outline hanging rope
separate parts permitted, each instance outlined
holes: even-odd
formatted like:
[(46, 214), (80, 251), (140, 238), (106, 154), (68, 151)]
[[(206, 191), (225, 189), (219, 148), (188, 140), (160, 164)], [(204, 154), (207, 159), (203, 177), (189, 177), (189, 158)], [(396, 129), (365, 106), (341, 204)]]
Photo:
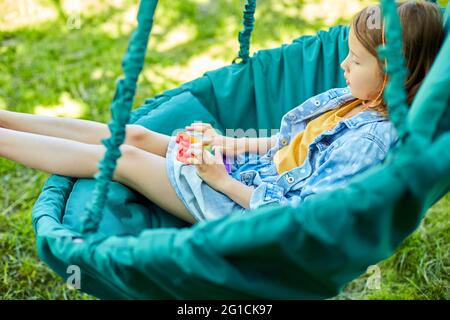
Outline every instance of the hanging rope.
[(394, 0), (380, 0), (381, 8), (385, 22), (386, 40), (386, 46), (378, 48), (378, 52), (381, 58), (387, 60), (386, 72), (389, 78), (387, 84), (384, 94), (384, 97), (387, 104), (390, 117), (396, 128), (400, 141), (406, 133), (405, 124), (406, 116), (408, 112), (407, 97), (405, 86), (407, 73), (405, 60), (403, 54), (403, 44), (402, 29), (397, 10), (396, 4)]
[(93, 193), (92, 201), (87, 207), (81, 229), (83, 234), (96, 232), (101, 220), (110, 184), (117, 164), (117, 160), (121, 155), (119, 148), (125, 139), (125, 127), (129, 120), (131, 110), (136, 90), (136, 84), (144, 63), (147, 46), (153, 22), (153, 18), (158, 0), (141, 0), (138, 13), (138, 26), (131, 39), (125, 56), (122, 62), (122, 66), (124, 73), (124, 77), (117, 82), (115, 94), (111, 106), (112, 119), (108, 126), (111, 131), (111, 137), (101, 140), (107, 149), (103, 159), (99, 162), (98, 166), (99, 172), (95, 175), (96, 183)]
[(240, 50), (238, 56), (232, 62), (234, 65), (238, 59), (242, 59), (242, 63), (247, 63), (249, 56), (250, 43), (251, 33), (254, 28), (254, 20), (255, 22), (254, 16), (256, 8), (256, 0), (246, 0), (244, 12), (244, 16), (243, 21), (244, 29), (239, 32), (238, 38), (240, 45)]

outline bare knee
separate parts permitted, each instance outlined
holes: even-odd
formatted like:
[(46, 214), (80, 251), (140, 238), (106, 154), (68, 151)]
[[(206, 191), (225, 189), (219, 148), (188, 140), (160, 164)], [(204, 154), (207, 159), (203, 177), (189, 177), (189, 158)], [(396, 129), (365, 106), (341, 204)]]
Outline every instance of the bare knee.
[(130, 124), (132, 125), (127, 125), (126, 133), (127, 135), (126, 144), (132, 145), (144, 151), (158, 155), (162, 157), (165, 157), (170, 139), (170, 136), (150, 130), (140, 125)]
[[(113, 180), (128, 185), (130, 182), (128, 178), (130, 175), (129, 173), (137, 169), (137, 164), (144, 158), (149, 156), (149, 153), (139, 148), (134, 145), (125, 143), (119, 146), (120, 156), (117, 161), (113, 176)], [(97, 163), (104, 155), (106, 151), (106, 147), (102, 146), (102, 150), (96, 156)]]
[(135, 173), (143, 163), (153, 157), (157, 156), (153, 154), (133, 145), (125, 144), (121, 144), (120, 149), (121, 156), (117, 162), (117, 168), (114, 174), (114, 180), (125, 184), (133, 187), (133, 178), (130, 178), (130, 176), (137, 175)]
[[(125, 143), (119, 146), (120, 156), (117, 161), (113, 176), (113, 180), (127, 185), (131, 182), (129, 178), (131, 171), (137, 170), (139, 162), (144, 158), (148, 157), (149, 153), (133, 145)], [(101, 146), (102, 149), (98, 152), (95, 153), (96, 168), (98, 162), (104, 155), (107, 149), (103, 146)], [(95, 147), (93, 144), (92, 146), (94, 149)], [(98, 172), (97, 168), (95, 172)]]
[(132, 145), (137, 147), (142, 144), (142, 142), (148, 138), (149, 130), (142, 126), (140, 125), (130, 124), (126, 126), (126, 137), (125, 144), (127, 144)]

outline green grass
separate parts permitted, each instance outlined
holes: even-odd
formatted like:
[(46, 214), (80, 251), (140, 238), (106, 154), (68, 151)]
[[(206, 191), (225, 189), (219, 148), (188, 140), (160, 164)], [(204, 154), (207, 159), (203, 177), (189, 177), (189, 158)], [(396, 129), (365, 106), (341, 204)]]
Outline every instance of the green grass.
[[(108, 0), (84, 0), (90, 7), (81, 13), (81, 29), (67, 28), (67, 19), (71, 14), (67, 7), (54, 0), (31, 0), (54, 15), (47, 19), (18, 19), (27, 14), (24, 8), (5, 7), (4, 1), (0, 3), (0, 12), (16, 12), (13, 20), (9, 14), (0, 16), (0, 108), (23, 112), (52, 114), (106, 122), (110, 120), (109, 105), (113, 95), (115, 81), (121, 74), (120, 63), (126, 48), (131, 25), (127, 21), (127, 12), (135, 1), (125, 0), (121, 2)], [(206, 71), (229, 64), (238, 53), (237, 34), (241, 28), (243, 0), (186, 0), (182, 1), (161, 1), (157, 11), (144, 73), (140, 80), (134, 107), (138, 107), (147, 98), (200, 76)], [(34, 233), (31, 224), (31, 209), (48, 175), (0, 158), (0, 299), (87, 299), (92, 297), (67, 288), (62, 280), (36, 257)], [(420, 228), (403, 243), (393, 256), (378, 265), (381, 271), (381, 287), (378, 291), (366, 287), (367, 274), (350, 283), (338, 299), (449, 299), (450, 237), (450, 194), (429, 211)], [(348, 22), (352, 14), (367, 1), (344, 1), (357, 5), (354, 9), (337, 12), (343, 5), (332, 7), (334, 16), (313, 8), (314, 1), (283, 0), (285, 1), (259, 0), (251, 51), (278, 46), (304, 34), (310, 34), (334, 24)], [(303, 10), (309, 6), (310, 12), (307, 16)]]
[(344, 299), (450, 299), (450, 193), (432, 207), (427, 213), (418, 230), (405, 240), (393, 256), (378, 264), (381, 276), (380, 287), (372, 289), (366, 285), (368, 279), (373, 273), (368, 273), (348, 284), (346, 288), (339, 298)]

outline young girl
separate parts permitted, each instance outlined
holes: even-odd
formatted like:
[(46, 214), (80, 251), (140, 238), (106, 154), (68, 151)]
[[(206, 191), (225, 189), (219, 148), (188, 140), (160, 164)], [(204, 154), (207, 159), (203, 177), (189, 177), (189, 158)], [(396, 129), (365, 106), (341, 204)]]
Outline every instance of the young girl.
[[(206, 137), (199, 145), (191, 147), (191, 166), (175, 161), (177, 149), (174, 137), (164, 135), (136, 125), (126, 125), (126, 141), (120, 148), (122, 155), (117, 164), (113, 179), (139, 192), (167, 211), (189, 222), (212, 219), (237, 211), (245, 212), (268, 204), (290, 204), (297, 203), (316, 193), (345, 185), (351, 178), (383, 160), (390, 147), (396, 142), (395, 129), (386, 116), (386, 107), (382, 98), (386, 77), (383, 72), (384, 62), (377, 58), (376, 48), (383, 43), (383, 30), (371, 22), (380, 18), (378, 7), (369, 7), (358, 13), (352, 22), (348, 41), (350, 52), (341, 65), (349, 87), (332, 89), (309, 99), (283, 116), (279, 133), (269, 138), (233, 138), (220, 135), (208, 124), (194, 123), (186, 130), (202, 132)], [(97, 171), (97, 164), (106, 150), (100, 140), (110, 135), (107, 125), (90, 121), (39, 116), (0, 110), (0, 156), (49, 173), (84, 178), (93, 177)], [(434, 4), (422, 2), (407, 2), (398, 6), (404, 37), (404, 54), (409, 72), (406, 83), (408, 102), (412, 101), (442, 43), (444, 34), (440, 9)], [(214, 157), (201, 148), (204, 143), (220, 146), (227, 156), (235, 156), (237, 162), (233, 163), (231, 173), (227, 174), (219, 149)]]

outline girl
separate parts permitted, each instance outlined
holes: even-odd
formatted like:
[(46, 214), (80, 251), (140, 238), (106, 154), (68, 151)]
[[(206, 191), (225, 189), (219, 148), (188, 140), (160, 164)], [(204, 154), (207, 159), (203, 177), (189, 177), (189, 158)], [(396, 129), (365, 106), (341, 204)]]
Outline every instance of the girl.
[[(192, 156), (189, 161), (194, 165), (185, 165), (175, 160), (177, 148), (174, 137), (164, 135), (136, 125), (126, 125), (126, 141), (121, 147), (122, 156), (118, 161), (113, 179), (139, 192), (167, 211), (191, 223), (215, 218), (237, 211), (243, 212), (273, 203), (290, 204), (297, 203), (316, 193), (345, 185), (351, 178), (383, 160), (390, 147), (396, 142), (395, 129), (386, 116), (386, 107), (382, 98), (386, 77), (383, 72), (384, 62), (377, 58), (376, 48), (383, 43), (384, 31), (371, 22), (380, 18), (378, 7), (369, 7), (358, 13), (352, 22), (348, 41), (350, 52), (341, 65), (349, 87), (332, 89), (309, 99), (283, 116), (279, 133), (269, 138), (235, 138), (219, 135), (209, 124), (195, 123), (185, 129), (203, 133), (205, 137), (200, 144), (191, 147)], [(93, 177), (97, 171), (96, 165), (106, 151), (100, 140), (110, 135), (107, 125), (90, 121), (39, 116), (0, 110), (0, 156), (49, 173), (84, 178)], [(403, 28), (404, 52), (409, 73), (406, 84), (408, 103), (412, 101), (442, 43), (444, 34), (440, 9), (434, 4), (422, 2), (408, 2), (397, 5)], [(200, 147), (207, 143), (221, 148), (227, 156), (236, 157), (230, 175), (226, 172), (219, 149), (214, 157)]]

